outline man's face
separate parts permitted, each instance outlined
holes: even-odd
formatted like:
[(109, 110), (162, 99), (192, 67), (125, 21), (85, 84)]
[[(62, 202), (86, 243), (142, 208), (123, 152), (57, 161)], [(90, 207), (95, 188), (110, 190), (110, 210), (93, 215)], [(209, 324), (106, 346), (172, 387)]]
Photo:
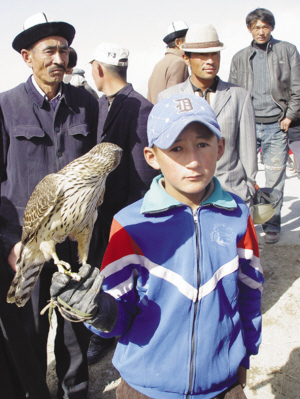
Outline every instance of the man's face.
[(57, 36), (50, 36), (37, 42), (31, 50), (22, 50), (21, 53), (25, 62), (32, 68), (34, 77), (39, 85), (54, 85), (58, 84), (62, 81), (67, 69), (69, 54), (68, 43), (65, 38)]
[[(165, 190), (174, 198), (190, 206), (198, 205), (205, 193), (205, 189), (213, 178), (217, 162), (221, 157), (224, 151), (224, 139), (218, 141), (216, 136), (205, 126), (197, 122), (194, 122), (185, 127), (172, 146), (168, 149), (164, 150), (154, 147), (150, 149), (146, 147), (148, 151), (148, 157), (145, 153), (146, 159), (149, 164), (156, 169), (160, 169), (164, 176), (165, 180)], [(150, 163), (148, 158), (152, 154)]]
[(187, 65), (191, 67), (192, 76), (194, 75), (198, 80), (203, 81), (207, 81), (212, 82), (216, 76), (219, 70), (220, 64), (220, 52), (214, 52), (210, 53), (191, 53), (191, 57), (189, 59), (184, 53), (183, 57)]
[(263, 44), (269, 41), (270, 37), (273, 30), (272, 26), (267, 23), (260, 20), (258, 20), (251, 25), (251, 28), (248, 27), (249, 32), (251, 33), (254, 41), (258, 44)]

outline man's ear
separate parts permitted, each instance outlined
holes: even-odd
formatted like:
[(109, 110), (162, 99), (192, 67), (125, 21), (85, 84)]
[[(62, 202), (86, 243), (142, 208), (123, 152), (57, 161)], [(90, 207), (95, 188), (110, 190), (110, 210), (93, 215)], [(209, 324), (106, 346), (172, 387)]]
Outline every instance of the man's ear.
[(103, 78), (104, 74), (104, 70), (101, 64), (97, 63), (97, 68), (99, 76), (99, 77)]
[(144, 150), (144, 156), (147, 163), (153, 168), (157, 170), (160, 170), (160, 167), (157, 161), (156, 156), (154, 149), (149, 147), (145, 147)]
[(32, 68), (32, 59), (31, 52), (30, 50), (22, 49), (21, 52), (22, 57), (25, 63), (31, 68)]
[(184, 53), (182, 56), (186, 64), (186, 65), (190, 67), (191, 65), (190, 64), (190, 60), (188, 56)]
[(175, 44), (179, 49), (180, 47), (183, 43), (179, 38), (176, 38), (175, 40)]
[(218, 146), (217, 161), (219, 161), (223, 155), (225, 150), (225, 138), (223, 137), (222, 136), (221, 140), (218, 141)]

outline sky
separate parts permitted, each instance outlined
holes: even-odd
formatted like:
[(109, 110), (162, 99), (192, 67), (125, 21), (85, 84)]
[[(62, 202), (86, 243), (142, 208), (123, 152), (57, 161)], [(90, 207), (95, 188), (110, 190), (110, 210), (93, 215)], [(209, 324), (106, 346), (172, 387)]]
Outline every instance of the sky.
[(167, 28), (172, 21), (184, 20), (189, 26), (193, 23), (204, 24), (212, 23), (217, 30), (220, 41), (226, 45), (226, 49), (221, 52), (221, 64), (219, 75), (225, 82), (228, 78), (231, 59), (236, 52), (250, 44), (252, 38), (245, 25), (245, 18), (248, 13), (258, 7), (267, 8), (274, 14), (276, 23), (273, 37), (293, 43), (300, 49), (300, 2), (296, 0), (266, 0), (260, 3), (256, 0), (232, 0), (228, 1), (220, 0), (201, 1), (197, 0), (87, 0), (83, 1), (75, 0), (13, 0), (7, 1), (1, 0), (0, 27), (0, 69), (1, 73), (0, 92), (8, 90), (25, 81), (31, 73), (30, 69), (24, 62), (19, 54), (12, 47), (12, 41), (23, 29), (23, 23), (30, 16), (39, 12), (45, 12), (51, 15), (58, 21), (64, 21), (73, 25), (76, 30), (76, 35), (72, 45), (78, 53), (77, 67), (85, 69), (88, 83), (95, 88), (91, 73), (91, 67), (87, 63), (96, 47), (103, 42), (113, 42), (129, 49), (128, 82), (132, 83), (136, 91), (147, 97), (147, 83), (154, 66), (164, 55), (166, 47), (162, 40), (166, 33)]

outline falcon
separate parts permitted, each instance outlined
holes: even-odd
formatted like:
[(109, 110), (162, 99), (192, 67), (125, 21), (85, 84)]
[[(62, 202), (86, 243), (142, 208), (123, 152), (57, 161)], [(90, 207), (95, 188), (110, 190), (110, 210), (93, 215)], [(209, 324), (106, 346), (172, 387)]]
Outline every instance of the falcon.
[(17, 272), (12, 282), (7, 295), (7, 302), (14, 303), (21, 308), (29, 299), (44, 263), (52, 258), (57, 266), (59, 271), (68, 274), (77, 280), (81, 278), (75, 273), (71, 273), (71, 265), (59, 259), (55, 251), (56, 244), (62, 242), (68, 237), (72, 240), (78, 242), (78, 254), (79, 262), (83, 265), (87, 263), (90, 242), (94, 225), (97, 218), (97, 209), (103, 201), (106, 178), (119, 164), (122, 156), (122, 149), (113, 143), (100, 143), (92, 148), (88, 153), (72, 161), (58, 172), (45, 176), (35, 188), (27, 204), (24, 212), (20, 254), (17, 263)]

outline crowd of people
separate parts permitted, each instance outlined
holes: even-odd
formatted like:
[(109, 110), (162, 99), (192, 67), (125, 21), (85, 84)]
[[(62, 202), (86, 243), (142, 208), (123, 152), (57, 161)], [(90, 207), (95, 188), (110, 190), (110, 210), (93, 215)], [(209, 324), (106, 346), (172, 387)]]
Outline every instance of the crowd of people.
[[(84, 323), (72, 323), (56, 309), (57, 325), (54, 348), (58, 381), (57, 399), (86, 399), (89, 387), (88, 364), (101, 360), (106, 352), (117, 343), (113, 363), (123, 377), (115, 395), (118, 399), (243, 398), (250, 356), (257, 354), (261, 338), (261, 298), (263, 279), (253, 218), (256, 193), (257, 153), (261, 152), (266, 174), (266, 187), (283, 192), (290, 146), (300, 179), (300, 57), (295, 45), (272, 38), (276, 20), (269, 10), (258, 8), (246, 16), (246, 25), (252, 37), (250, 45), (233, 56), (228, 83), (219, 78), (220, 54), (226, 47), (212, 23), (187, 25), (184, 21), (172, 21), (163, 40), (167, 47), (166, 55), (155, 67), (149, 80), (147, 100), (127, 82), (129, 50), (116, 44), (103, 42), (96, 48), (90, 60), (95, 87), (103, 94), (100, 98), (86, 81), (85, 71), (77, 68), (77, 53), (71, 46), (76, 28), (65, 22), (59, 22), (46, 13), (38, 13), (25, 20), (23, 31), (14, 38), (12, 45), (32, 71), (28, 81), (0, 95), (0, 167), (1, 189), (0, 222), (1, 289), (0, 306), (0, 368), (5, 378), (0, 380), (0, 388), (7, 399), (50, 399), (46, 381), (49, 320), (41, 311), (54, 293), (67, 303), (76, 291), (82, 293), (78, 311), (89, 297), (87, 308), (96, 309), (95, 315)], [(103, 202), (99, 208), (89, 252), (88, 267), (82, 269), (77, 259), (77, 243), (68, 239), (56, 246), (58, 256), (82, 276), (78, 284), (70, 284), (71, 277), (58, 273), (53, 260), (45, 263), (29, 301), (21, 308), (6, 302), (6, 295), (14, 275), (21, 247), (23, 216), (26, 205), (35, 187), (46, 175), (57, 172), (100, 142), (116, 143), (123, 151), (121, 163), (107, 178)], [(266, 244), (275, 244), (280, 237), (282, 199), (272, 218), (263, 224)], [(100, 272), (105, 278), (103, 285), (90, 299), (95, 286), (90, 276), (97, 276)]]

